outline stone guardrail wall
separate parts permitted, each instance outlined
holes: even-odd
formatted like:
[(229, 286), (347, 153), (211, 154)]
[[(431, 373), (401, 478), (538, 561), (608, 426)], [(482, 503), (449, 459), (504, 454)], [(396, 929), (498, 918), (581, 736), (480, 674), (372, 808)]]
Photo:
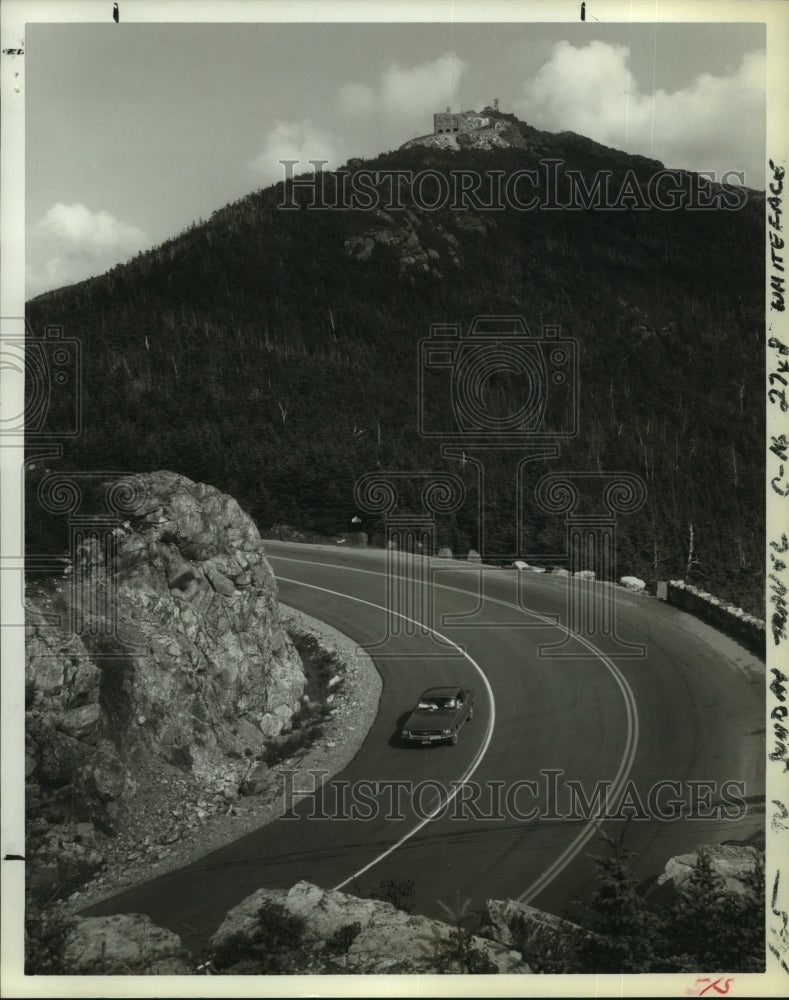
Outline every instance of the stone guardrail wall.
[(667, 602), (707, 622), (732, 637), (740, 641), (755, 653), (763, 658), (766, 654), (766, 627), (765, 622), (693, 586), (678, 580), (668, 581), (667, 592)]

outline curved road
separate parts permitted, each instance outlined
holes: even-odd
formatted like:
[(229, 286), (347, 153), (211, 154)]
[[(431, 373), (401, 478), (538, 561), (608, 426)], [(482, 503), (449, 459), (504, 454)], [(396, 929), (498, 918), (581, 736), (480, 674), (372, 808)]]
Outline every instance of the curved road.
[[(667, 858), (705, 843), (761, 840), (764, 826), (764, 666), (740, 646), (662, 602), (593, 584), (582, 585), (589, 600), (615, 593), (618, 639), (645, 647), (643, 658), (619, 658), (624, 648), (608, 636), (569, 637), (561, 623), (567, 620), (567, 581), (562, 578), (432, 560), (432, 586), (421, 586), (403, 560), (387, 578), (385, 552), (267, 542), (267, 554), (278, 578), (281, 600), (337, 627), (369, 650), (384, 681), (378, 715), (358, 754), (342, 774), (320, 787), (320, 775), (294, 773), (290, 788), (305, 791), (287, 815), (179, 871), (157, 878), (83, 911), (83, 916), (138, 911), (180, 934), (188, 948), (208, 938), (230, 908), (259, 887), (287, 887), (300, 879), (364, 895), (380, 879), (414, 879), (416, 911), (439, 917), (436, 900), (518, 898), (555, 913), (592, 889), (594, 867), (587, 854), (600, 851), (599, 822), (608, 781), (608, 816), (602, 827), (638, 854), (633, 864), (643, 880), (662, 870)], [(454, 682), (476, 688), (475, 713), (456, 746), (402, 747), (396, 737), (403, 718), (423, 687)], [(540, 656), (540, 645), (567, 643), (551, 657)]]

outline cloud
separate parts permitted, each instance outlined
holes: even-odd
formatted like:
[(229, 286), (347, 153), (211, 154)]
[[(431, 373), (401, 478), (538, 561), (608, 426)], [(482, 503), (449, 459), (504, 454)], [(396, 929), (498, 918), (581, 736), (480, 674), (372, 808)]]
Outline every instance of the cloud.
[(456, 103), (459, 84), (468, 64), (453, 53), (446, 53), (435, 60), (405, 69), (395, 62), (383, 72), (376, 87), (352, 83), (340, 88), (338, 92), (338, 107), (341, 113), (350, 117), (384, 116), (390, 120), (411, 120), (422, 116), (432, 123), (432, 114), (440, 106)]
[(376, 96), (373, 88), (365, 84), (349, 83), (339, 88), (337, 93), (338, 107), (343, 114), (353, 117), (369, 115), (374, 109), (376, 101)]
[(126, 260), (151, 244), (148, 236), (136, 226), (118, 219), (107, 211), (92, 211), (80, 203), (67, 205), (58, 201), (27, 232), (27, 251), (26, 296), (31, 297), (46, 290), (73, 283), (104, 272), (116, 264)]
[(295, 174), (312, 170), (309, 160), (329, 161), (325, 169), (335, 169), (347, 158), (341, 154), (338, 143), (327, 133), (307, 119), (300, 122), (278, 121), (273, 129), (265, 139), (263, 149), (249, 164), (249, 168), (261, 183), (270, 184), (284, 179), (285, 175), (281, 160), (298, 160), (300, 165), (294, 167)]
[(655, 157), (670, 167), (700, 171), (715, 170), (719, 176), (726, 170), (745, 170), (747, 186), (764, 187), (765, 54), (758, 51), (746, 55), (737, 69), (725, 77), (702, 73), (681, 90), (644, 92), (629, 67), (629, 50), (624, 46), (593, 41), (581, 48), (562, 41), (555, 45), (547, 62), (540, 68), (534, 78), (524, 82), (522, 96), (515, 106), (516, 114), (538, 128), (554, 131), (571, 130), (610, 146)]
[(395, 63), (382, 72), (375, 86), (351, 81), (337, 89), (333, 103), (350, 134), (350, 140), (334, 136), (308, 119), (300, 121), (279, 121), (265, 139), (262, 151), (247, 165), (259, 183), (270, 184), (284, 179), (285, 171), (279, 160), (297, 160), (300, 164), (293, 169), (295, 173), (311, 171), (310, 159), (328, 161), (325, 169), (336, 169), (352, 156), (376, 155), (388, 140), (399, 146), (411, 133), (414, 121), (423, 126), (423, 132), (429, 129), (434, 111), (444, 103), (453, 104), (466, 63), (450, 52), (432, 61), (406, 69)]

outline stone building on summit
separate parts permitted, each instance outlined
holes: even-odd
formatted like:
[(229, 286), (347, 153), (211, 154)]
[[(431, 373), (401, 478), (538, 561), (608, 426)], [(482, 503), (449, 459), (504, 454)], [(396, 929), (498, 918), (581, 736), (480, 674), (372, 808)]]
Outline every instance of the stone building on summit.
[[(451, 109), (447, 106), (446, 113), (434, 113), (434, 134), (451, 134), (461, 132), (469, 132), (488, 127), (492, 124), (490, 118), (473, 110), (452, 113)], [(495, 99), (492, 110), (498, 111), (498, 99)]]

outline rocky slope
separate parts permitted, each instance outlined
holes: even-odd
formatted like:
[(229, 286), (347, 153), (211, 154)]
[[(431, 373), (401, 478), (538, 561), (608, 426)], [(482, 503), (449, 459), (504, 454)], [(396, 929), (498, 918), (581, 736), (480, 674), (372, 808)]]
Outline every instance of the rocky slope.
[[(298, 970), (304, 973), (404, 974), (469, 971), (463, 964), (452, 933), (458, 929), (447, 922), (407, 913), (386, 902), (359, 898), (337, 890), (327, 891), (302, 880), (288, 890), (258, 890), (232, 909), (209, 943), (209, 951), (220, 954), (231, 941), (255, 941), (261, 906), (274, 903), (286, 915), (303, 922), (303, 945), (310, 964)], [(473, 949), (480, 970), (495, 973), (527, 973), (531, 970), (522, 962), (520, 953), (489, 939), (470, 934), (466, 950)]]
[[(41, 887), (58, 884), (64, 865), (72, 872), (97, 865), (96, 834), (114, 835), (135, 817), (153, 785), (165, 783), (174, 795), (173, 807), (181, 808), (177, 791), (196, 779), (204, 793), (196, 808), (204, 813), (234, 796), (257, 754), (288, 725), (300, 706), (305, 680), (301, 661), (279, 620), (276, 585), (256, 526), (235, 501), (212, 488), (166, 471), (134, 477), (134, 501), (127, 520), (113, 529), (113, 547), (89, 536), (78, 546), (64, 579), (29, 585), (27, 596), (25, 775), (28, 843), (43, 863), (33, 872)], [(172, 815), (162, 843), (178, 839), (178, 819)]]
[[(49, 828), (50, 854), (66, 855), (80, 849), (74, 841), (85, 830), (102, 862), (89, 881), (72, 890), (66, 905), (73, 914), (140, 882), (187, 865), (278, 817), (283, 809), (281, 769), (296, 766), (306, 771), (314, 769), (333, 775), (342, 770), (355, 755), (377, 713), (382, 681), (372, 661), (350, 638), (302, 612), (280, 605), (280, 619), (299, 650), (304, 651), (305, 671), (312, 677), (315, 659), (327, 665), (330, 675), (322, 693), (310, 678), (308, 683), (314, 698), (307, 701), (293, 723), (299, 728), (286, 727), (279, 736), (267, 741), (265, 751), (245, 758), (239, 784), (225, 786), (222, 794), (208, 794), (205, 778), (197, 779), (192, 771), (157, 762), (153, 757), (137, 762), (137, 787), (133, 807), (118, 834), (110, 839), (94, 832), (88, 823), (78, 829), (65, 824)], [(309, 706), (319, 700), (322, 706), (317, 725), (309, 724)], [(237, 775), (232, 758), (224, 766)]]
[[(207, 955), (194, 956), (185, 951), (178, 936), (153, 924), (145, 915), (133, 914), (75, 919), (65, 946), (65, 960), (74, 974), (191, 974), (204, 969), (231, 975), (257, 971), (232, 961), (235, 954), (248, 956), (258, 949), (264, 967), (283, 951), (281, 971), (299, 974), (418, 974), (468, 972), (527, 974), (531, 971), (517, 948), (489, 937), (469, 933), (459, 940), (457, 924), (410, 914), (389, 903), (326, 890), (303, 881), (286, 890), (258, 890), (232, 909), (209, 942)], [(283, 932), (290, 931), (290, 939), (280, 941), (277, 927), (269, 927), (264, 941), (261, 932), (261, 908), (267, 909)]]
[[(147, 917), (135, 914), (76, 919), (68, 934), (64, 956), (72, 973), (190, 974), (198, 971), (227, 974), (422, 974), (449, 973), (526, 974), (549, 971), (552, 963), (561, 963), (568, 950), (593, 940), (604, 943), (603, 938), (567, 920), (513, 900), (487, 900), (476, 934), (467, 929), (463, 906), (447, 907), (447, 921), (412, 914), (381, 900), (364, 899), (336, 890), (327, 891), (302, 880), (289, 889), (258, 889), (230, 911), (200, 957), (185, 951), (178, 935), (153, 925)], [(670, 859), (659, 881), (661, 887), (672, 881), (677, 892), (687, 880), (690, 867), (704, 851), (715, 872), (726, 878), (727, 888), (741, 892), (750, 873), (759, 863), (760, 853), (748, 845), (701, 846), (691, 855)]]

